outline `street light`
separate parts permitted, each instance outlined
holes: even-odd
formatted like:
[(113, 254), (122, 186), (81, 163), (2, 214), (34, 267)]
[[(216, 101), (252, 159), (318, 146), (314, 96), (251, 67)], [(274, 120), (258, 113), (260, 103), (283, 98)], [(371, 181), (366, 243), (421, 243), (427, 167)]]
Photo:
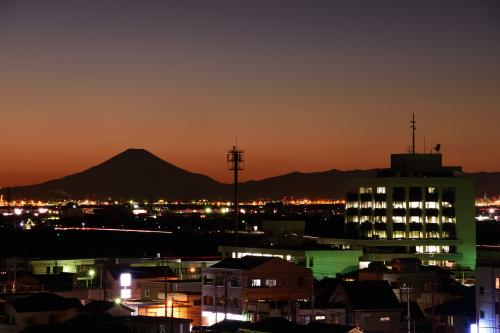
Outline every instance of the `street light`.
[(95, 269), (90, 269), (88, 272), (88, 274), (90, 278), (91, 282), (90, 281), (90, 286), (92, 286), (93, 278), (95, 275), (96, 274)]

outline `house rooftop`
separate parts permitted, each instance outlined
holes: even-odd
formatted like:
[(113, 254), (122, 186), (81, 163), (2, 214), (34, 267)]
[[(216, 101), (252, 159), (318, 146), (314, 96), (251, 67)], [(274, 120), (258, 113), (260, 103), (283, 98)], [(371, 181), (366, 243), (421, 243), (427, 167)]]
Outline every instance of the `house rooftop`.
[(114, 307), (118, 306), (131, 312), (132, 312), (136, 311), (121, 303), (119, 304), (116, 303), (111, 301), (93, 300), (92, 301), (81, 308), (78, 312), (83, 313), (104, 313)]
[(393, 310), (391, 309), (399, 310), (400, 308), (399, 302), (390, 285), (387, 281), (354, 281), (352, 282), (342, 282), (341, 285), (345, 291), (352, 305), (355, 310)]
[(72, 309), (77, 309), (83, 306), (77, 298), (65, 298), (55, 294), (42, 292), (29, 295), (25, 297), (20, 297), (11, 301), (11, 305), (15, 308), (16, 311), (20, 313), (25, 312), (41, 312), (56, 311)]
[(214, 268), (236, 269), (243, 270), (249, 270), (261, 265), (267, 262), (276, 258), (272, 257), (254, 256), (245, 256), (241, 258), (228, 258), (218, 263), (209, 267)]
[(134, 267), (120, 265), (109, 268), (110, 273), (114, 279), (118, 279), (122, 273), (130, 273), (133, 279), (145, 279), (164, 278), (166, 275), (167, 279), (169, 278), (177, 278), (176, 274), (172, 270), (169, 266), (154, 266), (138, 267)]

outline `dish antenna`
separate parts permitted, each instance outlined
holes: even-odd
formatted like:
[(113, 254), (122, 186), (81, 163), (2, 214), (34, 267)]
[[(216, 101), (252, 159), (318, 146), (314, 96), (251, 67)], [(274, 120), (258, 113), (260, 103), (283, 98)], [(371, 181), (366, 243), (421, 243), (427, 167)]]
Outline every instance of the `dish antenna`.
[(439, 153), (441, 148), (441, 144), (438, 143), (435, 147), (434, 150), (438, 153)]

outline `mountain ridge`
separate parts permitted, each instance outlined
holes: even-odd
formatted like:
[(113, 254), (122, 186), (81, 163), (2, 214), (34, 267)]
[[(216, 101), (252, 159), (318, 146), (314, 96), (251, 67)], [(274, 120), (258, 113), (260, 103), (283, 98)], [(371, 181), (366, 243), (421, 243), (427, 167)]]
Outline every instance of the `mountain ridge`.
[[(232, 198), (232, 184), (221, 183), (208, 176), (198, 173), (193, 173), (176, 166), (143, 149), (137, 148), (130, 148), (98, 164), (76, 173), (37, 184), (9, 188), (11, 199), (104, 199), (110, 197), (114, 199), (145, 199), (186, 200), (197, 199), (228, 200)], [(342, 171), (334, 168), (330, 170), (306, 173), (298, 171), (257, 180), (250, 180), (240, 184), (241, 200), (264, 199), (279, 199), (286, 197), (332, 198), (339, 199), (344, 197), (350, 180), (354, 178), (374, 176), (379, 169), (359, 169)], [(489, 193), (498, 193), (500, 188), (500, 172), (465, 173), (476, 179), (476, 194)], [(6, 196), (6, 188), (1, 191)]]

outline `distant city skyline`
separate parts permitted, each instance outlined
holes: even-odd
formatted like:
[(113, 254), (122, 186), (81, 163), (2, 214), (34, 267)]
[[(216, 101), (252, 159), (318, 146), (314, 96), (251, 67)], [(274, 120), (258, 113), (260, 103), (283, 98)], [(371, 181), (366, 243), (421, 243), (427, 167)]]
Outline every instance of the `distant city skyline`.
[(389, 153), (405, 152), (411, 143), (410, 118), (415, 111), (417, 123), (417, 151), (422, 153), (425, 139), (427, 151), (440, 142), (445, 165), (462, 165), (465, 171), (500, 171), (500, 94), (500, 5), (495, 1), (450, 1), (430, 2), (408, 1), (304, 1), (198, 2), (132, 1), (108, 2), (90, 1), (1, 1), (0, 9), (0, 119), (2, 126), (0, 145), (0, 187), (38, 183), (87, 169), (129, 148), (144, 148), (163, 159), (191, 172), (202, 173), (224, 183), (232, 180), (224, 158), (236, 139), (246, 154), (245, 170), (241, 174), (242, 181), (270, 177), (295, 171), (310, 172), (315, 171), (381, 168), (389, 166)]

